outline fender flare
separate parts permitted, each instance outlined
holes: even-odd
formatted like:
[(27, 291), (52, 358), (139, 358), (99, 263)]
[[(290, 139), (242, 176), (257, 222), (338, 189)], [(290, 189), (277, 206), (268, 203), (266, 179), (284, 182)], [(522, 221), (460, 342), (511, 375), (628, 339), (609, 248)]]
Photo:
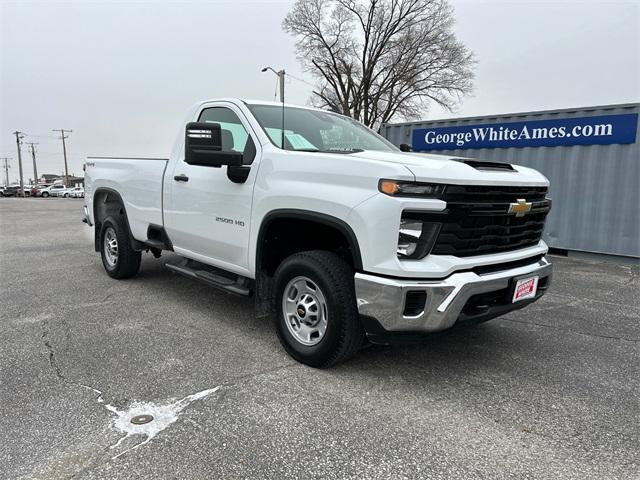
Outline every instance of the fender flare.
[[(96, 196), (104, 192), (114, 196), (118, 201), (121, 206), (127, 229), (133, 247), (137, 250), (144, 250), (143, 243), (135, 239), (131, 231), (128, 219), (125, 202), (124, 202), (120, 193), (113, 189), (108, 187), (98, 187), (92, 196), (92, 206), (94, 223), (97, 227), (96, 202)], [(95, 245), (95, 251), (98, 252), (100, 251), (99, 239), (100, 233), (99, 229), (95, 227), (95, 233), (94, 237)]]
[(287, 218), (305, 220), (322, 224), (333, 228), (340, 232), (347, 240), (352, 256), (354, 267), (356, 271), (362, 271), (363, 267), (361, 254), (357, 238), (352, 228), (346, 222), (339, 218), (326, 214), (308, 210), (296, 209), (278, 209), (268, 212), (263, 218), (258, 233), (257, 239), (256, 256), (256, 271), (261, 264), (263, 244), (262, 240), (265, 234), (267, 228), (275, 219)]

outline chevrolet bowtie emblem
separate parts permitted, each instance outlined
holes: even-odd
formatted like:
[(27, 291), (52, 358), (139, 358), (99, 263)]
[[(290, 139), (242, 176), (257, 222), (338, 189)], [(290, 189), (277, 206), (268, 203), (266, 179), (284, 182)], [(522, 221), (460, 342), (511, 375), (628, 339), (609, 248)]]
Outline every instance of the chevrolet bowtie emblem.
[(516, 217), (521, 217), (530, 211), (532, 207), (532, 203), (525, 200), (527, 199), (517, 199), (517, 203), (510, 203), (508, 213), (515, 213)]

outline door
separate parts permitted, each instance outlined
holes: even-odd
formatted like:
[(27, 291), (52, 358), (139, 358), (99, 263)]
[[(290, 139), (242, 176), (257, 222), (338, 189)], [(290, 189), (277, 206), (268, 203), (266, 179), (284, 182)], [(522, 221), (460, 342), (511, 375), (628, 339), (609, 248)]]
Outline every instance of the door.
[(165, 195), (164, 212), (165, 228), (177, 253), (204, 262), (244, 275), (248, 274), (248, 249), (253, 187), (259, 162), (254, 160), (259, 158), (259, 144), (253, 140), (243, 114), (233, 105), (213, 104), (201, 111), (198, 122), (220, 123), (222, 138), (222, 151), (243, 152), (243, 165), (250, 168), (247, 179), (242, 183), (234, 183), (228, 178), (228, 166), (218, 167), (191, 165), (184, 162), (184, 150), (174, 164), (173, 171), (166, 171), (168, 182), (164, 184), (170, 187), (169, 195)]

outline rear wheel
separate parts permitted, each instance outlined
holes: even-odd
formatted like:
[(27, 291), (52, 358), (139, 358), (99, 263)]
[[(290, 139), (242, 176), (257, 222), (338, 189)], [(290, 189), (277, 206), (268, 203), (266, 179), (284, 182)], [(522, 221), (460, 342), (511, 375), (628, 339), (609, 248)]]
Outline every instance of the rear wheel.
[(356, 305), (352, 268), (344, 260), (334, 253), (323, 251), (309, 251), (292, 255), (282, 262), (275, 273), (276, 295), (276, 324), (278, 336), (285, 349), (294, 359), (313, 367), (325, 368), (347, 359), (356, 353), (363, 343), (364, 336)]
[(101, 227), (100, 239), (102, 263), (109, 276), (118, 279), (125, 279), (134, 276), (139, 270), (141, 259), (141, 252), (133, 250), (127, 227), (123, 218), (110, 216), (106, 218)]

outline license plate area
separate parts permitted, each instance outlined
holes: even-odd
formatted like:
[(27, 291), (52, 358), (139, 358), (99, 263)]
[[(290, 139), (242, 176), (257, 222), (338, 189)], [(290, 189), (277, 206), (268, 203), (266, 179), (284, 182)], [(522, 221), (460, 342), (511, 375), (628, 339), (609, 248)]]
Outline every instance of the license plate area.
[(513, 304), (524, 300), (535, 298), (537, 291), (539, 280), (539, 275), (526, 275), (528, 276), (515, 277), (512, 281), (513, 283), (511, 293), (511, 300)]

